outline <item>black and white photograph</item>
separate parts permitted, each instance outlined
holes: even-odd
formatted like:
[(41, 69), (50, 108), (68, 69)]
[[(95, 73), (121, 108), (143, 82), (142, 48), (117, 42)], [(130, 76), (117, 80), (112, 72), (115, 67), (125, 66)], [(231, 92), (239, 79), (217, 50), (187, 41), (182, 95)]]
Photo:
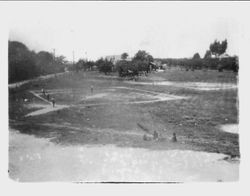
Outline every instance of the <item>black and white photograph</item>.
[(239, 116), (239, 73), (241, 69), (240, 44), (242, 34), (241, 22), (237, 16), (239, 10), (236, 4), (228, 2), (121, 2), (94, 1), (88, 2), (64, 2), (11, 2), (8, 7), (7, 69), (8, 89), (8, 130), (2, 130), (8, 133), (8, 178), (15, 183), (52, 182), (87, 183), (142, 183), (239, 182), (241, 159)]

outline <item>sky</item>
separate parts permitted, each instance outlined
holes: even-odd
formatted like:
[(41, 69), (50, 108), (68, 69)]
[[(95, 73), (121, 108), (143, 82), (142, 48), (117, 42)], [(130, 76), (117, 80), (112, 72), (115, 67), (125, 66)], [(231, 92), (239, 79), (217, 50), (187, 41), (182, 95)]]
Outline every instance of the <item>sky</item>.
[(191, 57), (197, 52), (203, 57), (210, 44), (216, 39), (221, 41), (227, 38), (228, 42), (227, 54), (232, 55), (239, 55), (239, 22), (237, 18), (234, 14), (236, 8), (232, 3), (198, 2), (189, 3), (179, 2), (73, 2), (60, 2), (62, 3), (50, 2), (43, 3), (35, 2), (31, 3), (29, 2), (18, 4), (17, 2), (10, 7), (13, 14), (8, 15), (9, 33), (9, 39), (22, 42), (28, 46), (31, 50), (39, 51), (44, 50), (52, 52), (54, 48), (56, 55), (64, 55), (68, 60), (72, 61), (74, 52), (75, 61), (81, 58), (87, 58), (93, 60), (109, 55), (116, 55), (126, 52), (132, 57), (139, 50), (145, 50), (155, 57), (166, 58), (176, 58)]

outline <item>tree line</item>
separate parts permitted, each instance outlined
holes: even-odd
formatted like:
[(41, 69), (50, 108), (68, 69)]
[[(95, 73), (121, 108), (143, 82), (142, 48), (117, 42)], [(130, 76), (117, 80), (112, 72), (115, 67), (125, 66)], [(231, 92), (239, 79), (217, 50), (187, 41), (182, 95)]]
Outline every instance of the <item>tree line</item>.
[(220, 42), (216, 40), (208, 46), (210, 47), (206, 52), (203, 58), (200, 57), (199, 53), (195, 53), (192, 58), (172, 58), (162, 59), (158, 58), (154, 59), (152, 55), (147, 52), (143, 50), (139, 50), (132, 59), (128, 60), (127, 59), (129, 55), (125, 52), (126, 53), (121, 54), (121, 59), (115, 63), (111, 60), (101, 58), (96, 61), (88, 61), (80, 60), (74, 65), (72, 69), (77, 71), (82, 70), (98, 70), (103, 73), (107, 74), (111, 72), (118, 72), (120, 77), (134, 76), (138, 76), (143, 73), (146, 75), (151, 71), (159, 67), (152, 62), (155, 60), (159, 61), (163, 64), (166, 64), (170, 66), (178, 66), (187, 71), (191, 70), (193, 71), (196, 69), (216, 69), (220, 72), (224, 70), (231, 70), (237, 73), (239, 68), (238, 57), (236, 56), (223, 56), (227, 49), (228, 44), (226, 39)]
[(118, 62), (114, 63), (111, 59), (109, 60), (105, 58), (101, 58), (95, 61), (89, 61), (81, 59), (75, 64), (70, 67), (70, 70), (78, 72), (82, 70), (86, 71), (87, 70), (97, 70), (104, 73), (104, 74), (108, 74), (112, 72), (118, 72), (119, 76), (121, 77), (134, 76), (138, 76), (140, 73), (145, 72), (147, 73), (150, 72), (150, 65), (154, 60), (153, 56), (151, 55), (147, 52), (143, 50), (139, 50), (131, 60), (127, 59), (129, 55), (125, 52), (126, 53), (121, 54), (121, 58)]
[(52, 74), (54, 73), (63, 72), (67, 63), (64, 56), (55, 56), (51, 53), (46, 51), (41, 51), (37, 53), (35, 51), (31, 51), (26, 45), (20, 42), (16, 41), (10, 41), (8, 42), (9, 76), (9, 83), (11, 83), (29, 79), (42, 75)]
[(153, 60), (157, 60), (164, 64), (171, 66), (179, 66), (187, 70), (204, 69), (217, 69), (221, 71), (228, 69), (238, 72), (239, 65), (237, 56), (220, 58), (226, 52), (227, 46), (227, 39), (221, 42), (216, 40), (212, 43), (211, 43), (203, 58), (200, 57), (199, 53), (195, 53), (192, 58), (180, 58), (154, 59), (152, 55), (143, 50), (139, 50), (133, 57), (128, 60), (128, 53), (124, 52), (118, 62), (115, 62), (111, 59), (101, 58), (95, 61), (92, 61), (81, 59), (75, 63), (71, 64), (67, 62), (64, 56), (55, 56), (51, 53), (46, 51), (41, 51), (37, 53), (28, 49), (23, 43), (15, 41), (9, 41), (9, 83), (20, 81), (43, 75), (62, 72), (67, 68), (72, 71), (79, 72), (79, 71), (96, 70), (105, 74), (108, 74), (112, 72), (118, 72), (120, 77), (134, 77), (143, 74), (147, 75), (150, 72), (158, 67)]
[(156, 60), (160, 60), (163, 64), (167, 64), (171, 66), (179, 66), (184, 69), (188, 70), (203, 69), (215, 69), (221, 72), (221, 71), (226, 70), (231, 70), (235, 72), (238, 72), (239, 66), (238, 57), (236, 56), (230, 56), (222, 57), (223, 54), (225, 54), (228, 45), (227, 40), (221, 41), (222, 42), (215, 40), (214, 42), (210, 44), (209, 48), (206, 52), (203, 58), (200, 57), (199, 53), (195, 53), (192, 58), (176, 58), (158, 59)]

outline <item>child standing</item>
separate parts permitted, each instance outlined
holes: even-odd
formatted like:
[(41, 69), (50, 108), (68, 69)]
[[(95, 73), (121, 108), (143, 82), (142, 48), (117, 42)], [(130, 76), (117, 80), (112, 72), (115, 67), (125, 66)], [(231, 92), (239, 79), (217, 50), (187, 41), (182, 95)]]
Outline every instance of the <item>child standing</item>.
[(55, 107), (55, 99), (53, 98), (51, 99), (53, 107)]

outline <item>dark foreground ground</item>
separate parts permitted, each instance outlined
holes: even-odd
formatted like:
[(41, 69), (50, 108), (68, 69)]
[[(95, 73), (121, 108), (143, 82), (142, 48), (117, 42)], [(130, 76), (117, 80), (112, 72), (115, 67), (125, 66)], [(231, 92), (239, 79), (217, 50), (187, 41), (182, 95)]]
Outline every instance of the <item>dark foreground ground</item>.
[[(217, 90), (213, 90), (203, 91), (173, 86), (145, 85), (124, 82), (114, 77), (101, 77), (104, 75), (94, 72), (88, 72), (86, 73), (68, 73), (62, 76), (25, 84), (21, 87), (9, 90), (9, 126), (23, 133), (39, 137), (48, 138), (53, 142), (61, 145), (112, 144), (123, 147), (136, 147), (150, 149), (154, 150), (159, 149), (165, 150), (172, 149), (182, 149), (222, 153), (234, 156), (239, 156), (239, 139), (238, 134), (229, 133), (220, 131), (218, 125), (238, 123), (238, 116), (237, 101), (238, 95), (237, 89)], [(177, 70), (170, 70), (165, 73), (153, 73), (147, 78), (142, 78), (137, 82), (144, 81), (146, 82), (155, 80), (181, 82), (196, 82), (229, 83), (236, 84), (237, 81), (236, 74), (231, 72), (203, 71), (199, 71), (189, 72)], [(50, 90), (51, 94), (56, 100), (56, 104), (68, 105), (69, 107), (57, 111), (35, 116), (24, 117), (26, 114), (39, 109), (29, 105), (48, 104), (33, 95), (30, 91), (41, 91), (42, 88)], [(188, 98), (160, 102), (156, 102), (137, 104), (125, 104), (121, 102), (124, 100), (129, 101), (143, 101), (144, 92), (140, 92), (140, 97), (134, 90), (122, 89), (116, 89), (116, 87), (125, 87), (180, 96)], [(159, 140), (153, 140), (150, 136), (148, 141), (143, 140), (143, 134), (152, 135), (153, 131), (159, 132)], [(170, 140), (175, 131), (178, 142), (174, 143)], [(95, 90), (91, 94), (91, 86)], [(27, 102), (22, 100), (27, 98)]]

